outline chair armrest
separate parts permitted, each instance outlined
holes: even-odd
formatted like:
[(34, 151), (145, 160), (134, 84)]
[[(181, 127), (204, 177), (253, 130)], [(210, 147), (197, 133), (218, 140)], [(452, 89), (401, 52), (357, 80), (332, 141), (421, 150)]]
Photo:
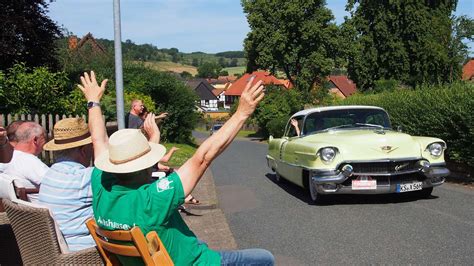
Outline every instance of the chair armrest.
[(72, 265), (104, 265), (104, 263), (96, 247), (92, 247), (86, 249), (65, 254), (61, 254), (57, 259), (57, 260), (55, 264), (63, 265), (67, 264)]

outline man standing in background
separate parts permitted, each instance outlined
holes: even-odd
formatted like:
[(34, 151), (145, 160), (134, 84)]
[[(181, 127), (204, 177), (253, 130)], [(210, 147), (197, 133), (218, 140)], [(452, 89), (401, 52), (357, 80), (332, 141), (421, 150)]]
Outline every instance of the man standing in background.
[(133, 99), (131, 103), (131, 108), (130, 112), (126, 114), (125, 119), (125, 127), (128, 128), (134, 128), (138, 129), (138, 128), (142, 127), (143, 123), (144, 123), (140, 116), (143, 110), (144, 106), (142, 101), (137, 99)]

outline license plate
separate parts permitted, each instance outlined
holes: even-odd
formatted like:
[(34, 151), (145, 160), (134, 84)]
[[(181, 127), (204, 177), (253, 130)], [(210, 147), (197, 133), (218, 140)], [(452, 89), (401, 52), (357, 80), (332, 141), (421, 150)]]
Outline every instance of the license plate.
[(413, 182), (415, 183), (397, 184), (397, 187), (396, 192), (399, 193), (407, 192), (411, 191), (422, 190), (423, 187), (422, 182)]
[(377, 189), (377, 180), (352, 180), (352, 190), (373, 190)]

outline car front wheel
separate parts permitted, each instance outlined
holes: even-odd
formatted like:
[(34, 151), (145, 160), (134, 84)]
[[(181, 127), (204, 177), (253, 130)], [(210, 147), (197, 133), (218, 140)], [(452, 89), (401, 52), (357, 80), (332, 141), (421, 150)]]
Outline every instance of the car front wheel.
[(311, 179), (311, 177), (308, 177), (308, 189), (312, 205), (313, 204), (319, 205), (325, 203), (326, 199), (326, 195), (323, 195), (317, 192), (316, 187), (312, 184)]

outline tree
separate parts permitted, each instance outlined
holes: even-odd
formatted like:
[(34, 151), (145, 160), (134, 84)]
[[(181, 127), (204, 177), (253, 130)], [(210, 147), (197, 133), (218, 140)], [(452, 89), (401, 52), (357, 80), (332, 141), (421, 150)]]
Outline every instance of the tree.
[(457, 17), (453, 16), (452, 19), (452, 37), (449, 45), (448, 56), (450, 60), (450, 72), (449, 81), (451, 82), (458, 79), (462, 74), (462, 65), (466, 62), (469, 57), (469, 48), (463, 41), (465, 40), (474, 41), (474, 20), (466, 16)]
[(311, 90), (315, 83), (321, 83), (335, 65), (338, 49), (338, 28), (333, 21), (333, 17), (331, 11), (325, 7), (325, 1), (321, 0), (295, 1), (279, 0), (270, 1), (262, 0), (242, 0), (242, 5), (246, 14), (250, 29), (244, 43), (247, 60), (247, 73), (262, 67), (276, 73), (277, 70), (282, 70), (294, 85), (299, 89), (307, 93)]
[(457, 4), (457, 0), (435, 0), (429, 1), (407, 0), (373, 1), (349, 0), (347, 7), (353, 17), (345, 22), (345, 26), (353, 29), (352, 41), (354, 50), (350, 53), (349, 60), (348, 73), (361, 90), (373, 90), (376, 80), (396, 80), (413, 87), (425, 83), (442, 83), (452, 80), (453, 72), (460, 72), (459, 67), (462, 61), (457, 56), (461, 50), (453, 48), (453, 31), (452, 27), (455, 20), (451, 15)]
[(226, 61), (223, 57), (219, 57), (218, 62), (219, 65), (223, 68), (225, 68), (227, 66), (227, 62)]
[(238, 59), (237, 58), (233, 58), (229, 64), (229, 67), (236, 67), (238, 64)]
[(204, 78), (216, 78), (219, 76), (219, 72), (220, 72), (222, 68), (219, 64), (212, 62), (205, 62), (198, 67), (198, 72), (197, 77)]
[(17, 0), (1, 0), (0, 5), (0, 70), (5, 70), (13, 66), (17, 62), (24, 62), (27, 67), (47, 66), (55, 69), (59, 66), (55, 58), (55, 41), (62, 35), (59, 28), (46, 14), (47, 13), (48, 1), (42, 0), (19, 1)]

